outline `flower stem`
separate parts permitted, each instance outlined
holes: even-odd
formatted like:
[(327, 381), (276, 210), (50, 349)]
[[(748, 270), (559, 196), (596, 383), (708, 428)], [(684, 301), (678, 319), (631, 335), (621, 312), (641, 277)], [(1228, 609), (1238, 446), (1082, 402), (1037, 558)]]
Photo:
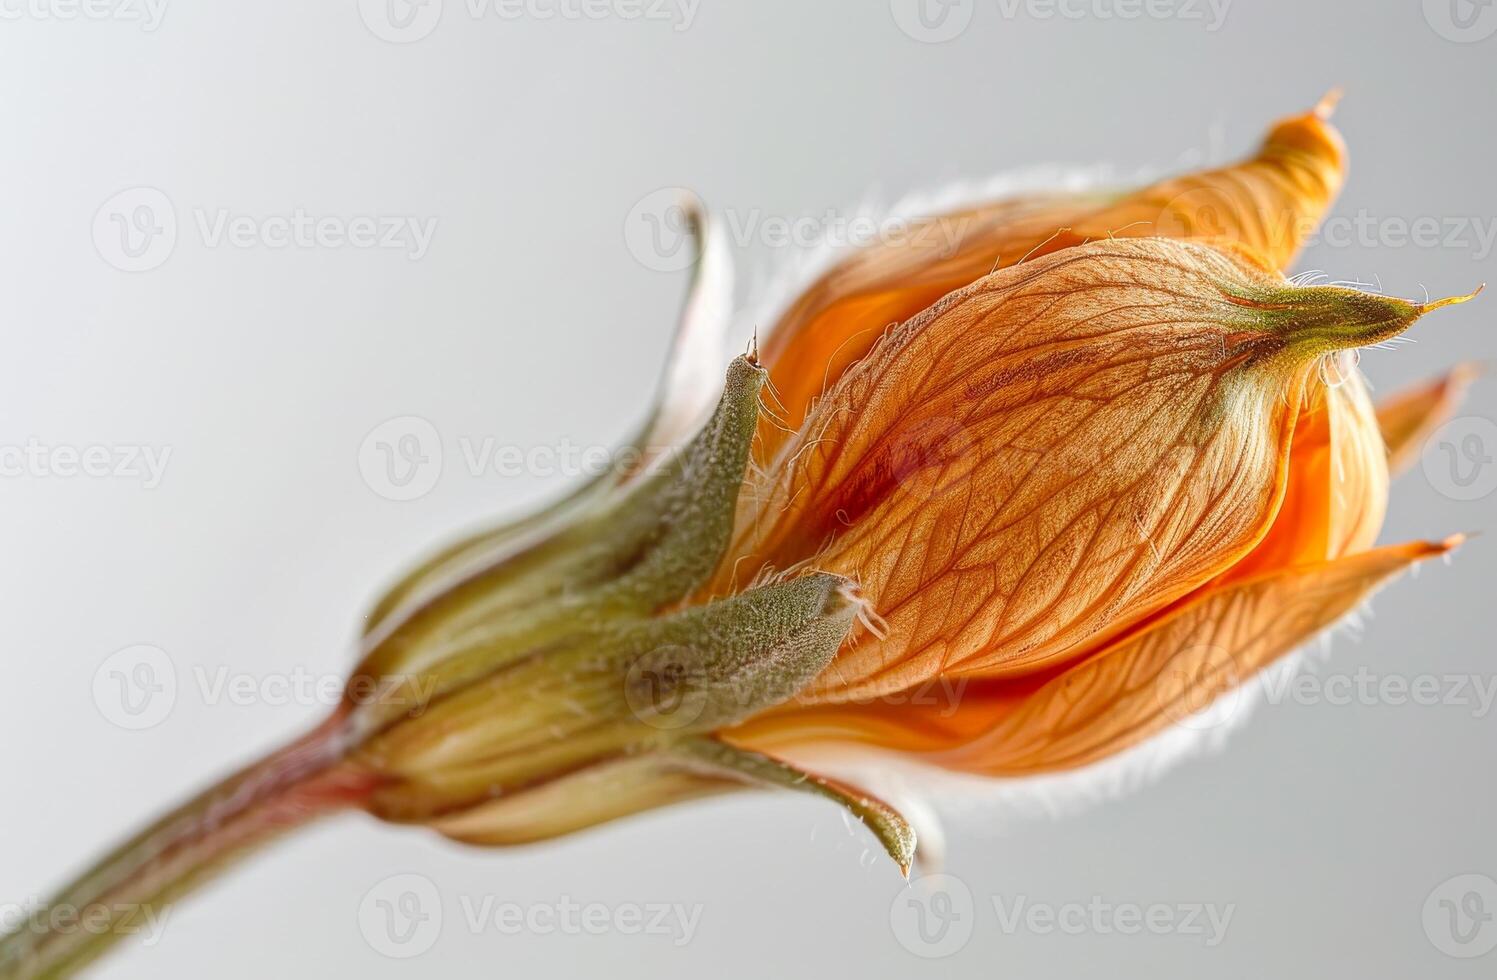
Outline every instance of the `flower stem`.
[(45, 906), (30, 910), (19, 926), (0, 939), (0, 980), (39, 980), (71, 976), (121, 939), (164, 923), (170, 904), (259, 846), (318, 817), (357, 805), (373, 789), (374, 779), (346, 762), (341, 717), (336, 717), (318, 729), (226, 779), (169, 814), (104, 857), (64, 888)]

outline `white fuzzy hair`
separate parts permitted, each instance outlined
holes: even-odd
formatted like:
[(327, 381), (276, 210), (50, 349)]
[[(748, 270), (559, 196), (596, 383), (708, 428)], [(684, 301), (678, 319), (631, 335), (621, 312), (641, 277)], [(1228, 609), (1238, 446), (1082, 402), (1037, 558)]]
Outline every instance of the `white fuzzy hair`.
[(1328, 660), (1334, 634), (1359, 635), (1368, 603), (1360, 607), (1200, 711), (1135, 746), (1093, 764), (1058, 773), (1023, 777), (991, 777), (955, 772), (872, 747), (844, 745), (812, 745), (783, 756), (792, 763), (861, 787), (907, 813), (923, 843), (929, 838), (936, 853), (921, 853), (926, 871), (938, 870), (943, 858), (944, 834), (938, 818), (950, 818), (967, 829), (1000, 835), (1026, 821), (1067, 817), (1152, 784), (1178, 763), (1219, 752), (1236, 729), (1247, 722), (1269, 691), (1285, 691), (1298, 674)]
[[(983, 178), (950, 182), (941, 188), (908, 193), (889, 206), (881, 206), (869, 194), (849, 215), (851, 219), (890, 222), (931, 218), (964, 208), (1026, 194), (1074, 193), (1141, 186), (1184, 166), (1217, 165), (1217, 149), (1206, 152), (1194, 151), (1181, 154), (1173, 167), (1144, 166), (1125, 171), (1109, 165), (1048, 164), (1008, 171)], [(788, 257), (777, 256), (770, 268), (755, 269), (749, 291), (750, 301), (741, 308), (734, 325), (735, 336), (747, 338), (770, 328), (794, 299), (819, 276), (852, 251), (852, 246), (823, 240), (809, 247), (794, 250)]]

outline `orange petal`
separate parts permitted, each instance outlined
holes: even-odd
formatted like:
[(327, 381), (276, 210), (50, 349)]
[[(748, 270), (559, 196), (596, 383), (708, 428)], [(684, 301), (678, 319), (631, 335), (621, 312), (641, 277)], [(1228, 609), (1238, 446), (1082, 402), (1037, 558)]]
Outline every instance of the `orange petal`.
[(1436, 543), (1416, 542), (1213, 585), (1190, 596), (1084, 660), (1027, 678), (973, 681), (970, 685), (932, 686), (861, 704), (827, 704), (790, 708), (758, 718), (727, 734), (734, 742), (763, 751), (784, 751), (811, 741), (857, 742), (928, 754), (926, 759), (950, 768), (993, 774), (1019, 775), (1071, 768), (1097, 761), (1137, 744), (1195, 713), (1338, 621), (1386, 582), (1415, 563), (1452, 550), (1460, 537)]
[(1259, 546), (1226, 574), (1228, 579), (1239, 579), (1294, 565), (1323, 561), (1368, 549), (1375, 542), (1386, 512), (1389, 480), (1386, 453), (1364, 380), (1349, 356), (1328, 359), (1310, 383), (1291, 446), (1288, 487), (1273, 526)]
[[(1171, 178), (1124, 195), (1081, 194), (1034, 196), (1002, 201), (930, 219), (905, 239), (859, 251), (827, 272), (786, 310), (766, 339), (761, 353), (782, 409), (780, 418), (792, 429), (800, 425), (812, 401), (871, 349), (888, 327), (914, 316), (943, 295), (997, 269), (1089, 240), (1119, 237), (1219, 238), (1246, 244), (1275, 269), (1286, 268), (1339, 191), (1345, 171), (1345, 148), (1338, 133), (1326, 122), (1330, 106), (1324, 102), (1313, 111), (1276, 123), (1255, 156), (1227, 167)], [(771, 459), (786, 440), (784, 428), (767, 421), (760, 430), (764, 458)]]
[(858, 579), (889, 627), (858, 633), (805, 696), (813, 700), (835, 700), (899, 690), (938, 674), (1028, 672), (1096, 645), (1102, 632), (1123, 629), (1234, 566), (1266, 533), (1283, 494), (1293, 426), (1305, 386), (1322, 354), (1396, 335), (1427, 308), (1341, 288), (1295, 286), (1232, 253), (1163, 238), (1086, 244), (997, 273), (947, 298), (893, 333), (830, 392), (757, 492), (744, 494), (735, 541), (711, 591), (729, 593), (758, 576), (811, 566)]
[(1444, 375), (1398, 392), (1377, 404), (1376, 417), (1389, 453), (1388, 466), (1395, 475), (1402, 472), (1412, 465), (1430, 434), (1451, 417), (1463, 399), (1468, 386), (1481, 374), (1481, 367), (1473, 362), (1457, 365)]
[(941, 764), (960, 769), (1011, 775), (1074, 768), (1111, 756), (1191, 716), (1335, 623), (1369, 597), (1377, 588), (1418, 561), (1449, 552), (1461, 539), (1457, 537), (1441, 542), (1420, 542), (1388, 547), (1329, 562), (1289, 569), (1210, 589), (1135, 634), (1057, 676), (996, 723), (984, 737), (938, 756)]

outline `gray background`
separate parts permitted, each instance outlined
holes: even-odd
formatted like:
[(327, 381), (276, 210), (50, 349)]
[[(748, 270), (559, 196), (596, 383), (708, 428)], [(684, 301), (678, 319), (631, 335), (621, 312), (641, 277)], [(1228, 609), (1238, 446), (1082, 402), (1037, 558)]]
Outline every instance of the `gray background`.
[[(1217, 30), (1205, 5), (1123, 21), (1089, 0), (1076, 18), (982, 0), (949, 11), (969, 26), (944, 44), (910, 38), (887, 2), (702, 2), (692, 21), (544, 16), (473, 18), (464, 0), (450, 0), (429, 37), (392, 42), (375, 35), (355, 2), (171, 3), (159, 25), (66, 13), (65, 0), (7, 4), (0, 26), (0, 244), (6, 344), (0, 362), (0, 444), (171, 448), (163, 480), (22, 473), (0, 479), (4, 783), (0, 902), (44, 894), (70, 867), (185, 791), (309, 725), (321, 706), (207, 699), (195, 675), (341, 676), (362, 609), (405, 562), (454, 530), (528, 505), (567, 484), (562, 474), (471, 475), (458, 447), (465, 436), (520, 446), (611, 445), (644, 411), (686, 278), (647, 267), (626, 246), (625, 216), (653, 190), (682, 184), (741, 217), (792, 219), (1036, 163), (1107, 163), (1119, 177), (1227, 159), (1251, 149), (1265, 125), (1341, 83), (1353, 174), (1336, 213), (1376, 219), (1369, 240), (1317, 244), (1300, 264), (1406, 295), (1461, 293), (1497, 272), (1478, 242), (1407, 244), (1395, 232), (1399, 220), (1497, 221), (1490, 102), (1497, 76), (1497, 6), (1461, 31), (1441, 2), (1232, 2)], [(214, 886), (174, 917), (154, 950), (124, 949), (98, 976), (729, 976), (795, 975), (1032, 977), (1489, 976), (1497, 957), (1451, 958), (1497, 941), (1490, 921), (1464, 947), (1421, 918), (1427, 896), (1464, 898), (1463, 874), (1497, 875), (1493, 719), (1453, 695), (1440, 704), (1293, 702), (1264, 706), (1220, 753), (1188, 761), (1123, 799), (1056, 820), (1022, 820), (973, 806), (950, 824), (949, 866), (973, 895), (971, 941), (944, 960), (913, 955), (899, 878), (829, 806), (782, 796), (745, 796), (679, 809), (533, 850), (480, 853), (350, 816), (318, 827)], [(1494, 544), (1489, 537), (1383, 593), (1360, 641), (1340, 639), (1319, 674), (1492, 678)], [(389, 248), (213, 246), (194, 215), (290, 215), (297, 209), (346, 222), (359, 215), (437, 218), (432, 245), (417, 261)], [(699, 926), (683, 946), (667, 935), (470, 930), (465, 904), (555, 905), (563, 895), (578, 903), (699, 905)], [(992, 896), (1058, 908), (1077, 902), (1234, 906), (1223, 943), (1184, 930), (1159, 935), (998, 927)], [(1420, 323), (1415, 344), (1362, 359), (1379, 391), (1495, 351), (1492, 296)], [(436, 487), (412, 502), (386, 500), (361, 478), (360, 446), (374, 426), (399, 415), (431, 420), (446, 456)], [(365, 938), (360, 903), (391, 874), (421, 874), (440, 890), (443, 931), (419, 959), (388, 959)], [(95, 699), (95, 677), (115, 652), (142, 643), (164, 650), (181, 682), (169, 714), (144, 731), (121, 730)], [(90, 229), (115, 193), (144, 185), (165, 193), (178, 219), (175, 249), (149, 271), (120, 272)], [(1495, 496), (1459, 501), (1436, 459), (1397, 482), (1385, 541), (1491, 527)], [(1476, 388), (1463, 414), (1491, 457), (1497, 386)], [(788, 252), (751, 234), (735, 255), (746, 270), (774, 268)]]

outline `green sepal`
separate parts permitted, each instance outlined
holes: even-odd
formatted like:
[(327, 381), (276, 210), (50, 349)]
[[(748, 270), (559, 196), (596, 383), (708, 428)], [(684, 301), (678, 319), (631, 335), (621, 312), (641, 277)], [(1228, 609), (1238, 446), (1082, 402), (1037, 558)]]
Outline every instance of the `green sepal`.
[(658, 751), (700, 734), (714, 732), (788, 700), (828, 666), (850, 630), (862, 602), (845, 578), (818, 572), (661, 617), (581, 627), (538, 656), (526, 658), (436, 702), (427, 713), (411, 717), (368, 740), (355, 755), (362, 765), (386, 775), (390, 784), (375, 795), (375, 811), (389, 820), (420, 821), (540, 784), (604, 759)]
[(365, 654), (349, 685), (366, 689), (392, 682), (405, 685), (379, 703), (354, 705), (357, 731), (366, 735), (434, 697), (473, 682), (504, 665), (560, 643), (589, 626), (611, 627), (630, 619), (647, 617), (690, 594), (710, 576), (726, 550), (758, 418), (759, 398), (767, 373), (749, 358), (739, 357), (730, 364), (722, 397), (707, 424), (680, 452), (664, 456), (651, 470), (603, 504), (586, 508), (498, 563), (473, 574), (367, 637)]
[(714, 738), (700, 737), (684, 740), (673, 747), (673, 752), (685, 767), (705, 775), (737, 779), (748, 784), (781, 788), (817, 795), (835, 802), (867, 826), (907, 879), (915, 859), (917, 839), (913, 826), (895, 809), (883, 801), (837, 781), (816, 775), (764, 754), (738, 748)]
[(479, 846), (507, 846), (555, 838), (639, 812), (745, 787), (783, 789), (829, 799), (867, 827), (906, 878), (916, 860), (924, 862), (923, 849), (917, 854), (917, 834), (911, 822), (893, 806), (854, 787), (806, 771), (773, 757), (736, 747), (709, 736), (693, 736), (653, 752), (612, 757), (584, 767), (562, 777), (431, 820), (431, 826), (452, 839)]

